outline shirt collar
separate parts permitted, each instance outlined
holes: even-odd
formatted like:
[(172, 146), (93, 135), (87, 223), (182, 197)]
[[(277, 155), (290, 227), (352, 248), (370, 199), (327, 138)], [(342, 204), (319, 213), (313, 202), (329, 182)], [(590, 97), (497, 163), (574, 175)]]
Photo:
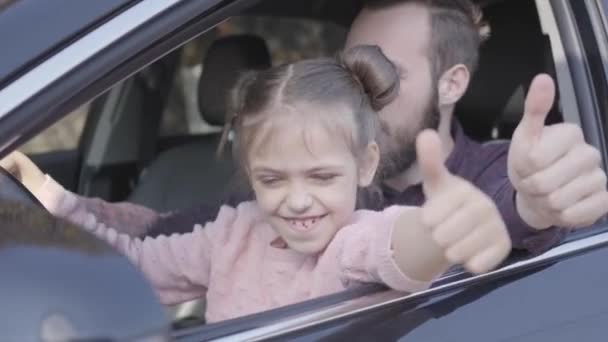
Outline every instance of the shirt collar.
[(446, 167), (451, 173), (455, 173), (460, 167), (462, 163), (465, 158), (465, 154), (467, 150), (468, 139), (464, 133), (464, 131), (458, 120), (454, 119), (453, 118), (451, 126), (451, 133), (454, 141), (454, 145), (452, 150), (445, 162)]

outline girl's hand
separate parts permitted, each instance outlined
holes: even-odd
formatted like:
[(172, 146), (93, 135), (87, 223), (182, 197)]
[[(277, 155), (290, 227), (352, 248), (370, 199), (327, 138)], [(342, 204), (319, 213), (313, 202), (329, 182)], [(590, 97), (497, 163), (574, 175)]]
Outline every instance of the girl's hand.
[(10, 173), (24, 185), (34, 196), (38, 197), (39, 191), (45, 180), (45, 175), (29, 158), (20, 152), (15, 151), (10, 154), (0, 161), (0, 166)]
[(469, 271), (476, 274), (486, 272), (498, 266), (508, 255), (511, 249), (511, 242), (504, 222), (493, 200), (469, 182), (459, 177), (450, 174), (444, 165), (439, 137), (436, 132), (428, 130), (419, 134), (416, 143), (419, 167), (423, 178), (423, 188), (427, 200), (420, 212), (420, 220), (423, 226), (431, 232), (432, 239), (442, 250), (445, 258), (452, 264), (461, 264)]

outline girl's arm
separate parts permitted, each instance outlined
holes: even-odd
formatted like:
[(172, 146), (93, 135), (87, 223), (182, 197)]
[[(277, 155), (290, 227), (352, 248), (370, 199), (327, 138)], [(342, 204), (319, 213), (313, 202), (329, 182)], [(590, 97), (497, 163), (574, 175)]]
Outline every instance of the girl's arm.
[(40, 201), (52, 214), (63, 218), (75, 224), (82, 225), (85, 218), (90, 215), (94, 216), (96, 221), (111, 227), (119, 232), (133, 236), (139, 236), (145, 234), (151, 226), (165, 216), (145, 207), (126, 202), (112, 203), (96, 198), (88, 198), (78, 195), (66, 190), (49, 176), (45, 174), (45, 180), (38, 189), (35, 195)]
[(114, 229), (98, 222), (93, 215), (89, 215), (85, 218), (83, 227), (98, 237), (106, 241), (127, 257), (139, 268), (149, 281), (159, 296), (162, 304), (175, 304), (203, 296), (208, 288), (212, 258), (217, 243), (221, 244), (224, 236), (232, 224), (236, 215), (234, 208), (222, 207), (216, 221), (208, 223), (203, 227), (197, 224), (192, 233), (163, 236), (142, 239), (119, 233)]
[(402, 209), (394, 223), (390, 248), (393, 250), (393, 257), (400, 270), (405, 274), (414, 279), (421, 281), (431, 282), (446, 271), (451, 265), (444, 255), (444, 251), (433, 239), (431, 230), (424, 225), (421, 220), (421, 208), (415, 208)]
[(99, 199), (91, 199), (79, 196), (66, 190), (58, 184), (50, 177), (44, 174), (33, 161), (21, 152), (15, 151), (0, 160), (0, 166), (9, 172), (25, 186), (52, 214), (77, 224), (82, 224), (83, 218), (89, 214), (94, 215), (98, 221), (114, 228), (121, 232), (133, 235), (141, 235), (161, 216), (154, 211), (141, 206), (128, 203), (109, 203)]
[[(419, 215), (420, 209), (416, 207), (392, 206), (380, 212), (367, 210), (360, 210), (355, 213), (353, 223), (341, 229), (329, 246), (326, 253), (330, 259), (337, 259), (338, 274), (344, 285), (348, 287), (352, 283), (382, 283), (394, 289), (406, 292), (415, 292), (428, 288), (434, 278), (444, 272), (448, 266), (442, 255), (427, 237), (425, 241), (421, 239), (418, 234), (423, 233), (422, 229), (414, 228)], [(433, 264), (433, 269), (427, 266)]]

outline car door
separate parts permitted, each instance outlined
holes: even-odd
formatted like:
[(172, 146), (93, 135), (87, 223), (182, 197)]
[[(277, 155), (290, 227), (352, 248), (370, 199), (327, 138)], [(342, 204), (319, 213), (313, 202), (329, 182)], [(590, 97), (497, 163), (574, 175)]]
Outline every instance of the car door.
[[(527, 259), (513, 269), (506, 268), (488, 276), (476, 279), (449, 279), (436, 285), (429, 293), (400, 298), (387, 292), (375, 292), (363, 295), (342, 305), (336, 304), (310, 311), (303, 307), (291, 316), (277, 322), (267, 322), (240, 332), (225, 334), (205, 335), (203, 330), (178, 336), (181, 341), (193, 341), (203, 337), (226, 339), (321, 341), (330, 340), (449, 341), (605, 341), (608, 333), (605, 323), (608, 316), (608, 304), (603, 291), (608, 282), (608, 272), (604, 266), (608, 253), (607, 226), (604, 220), (595, 227), (572, 234), (568, 241), (536, 259)], [(550, 37), (557, 66), (556, 74), (561, 97), (560, 105), (566, 121), (578, 123), (582, 126), (586, 140), (600, 150), (606, 166), (606, 121), (607, 115), (606, 60), (606, 1), (542, 1), (536, 1), (544, 32)]]
[[(605, 322), (608, 317), (608, 304), (604, 292), (608, 277), (605, 261), (608, 256), (608, 226), (604, 219), (594, 227), (571, 234), (568, 241), (546, 253), (534, 267), (523, 267), (510, 274), (484, 281), (472, 281), (466, 286), (401, 300), (388, 299), (378, 306), (359, 311), (339, 312), (347, 317), (325, 320), (310, 316), (293, 325), (275, 325), (271, 329), (252, 331), (237, 336), (255, 339), (263, 337), (272, 340), (342, 340), (365, 341), (369, 340), (410, 341), (605, 341), (608, 333)], [(562, 101), (574, 101), (560, 104), (562, 108), (576, 107), (586, 140), (600, 150), (606, 166), (606, 126), (608, 111), (607, 71), (608, 41), (606, 37), (608, 3), (604, 1), (537, 1), (545, 32), (551, 36), (557, 56), (562, 56), (560, 71), (567, 70), (569, 76), (561, 78)], [(572, 113), (564, 113), (567, 120)], [(572, 94), (566, 90), (572, 86)]]
[(586, 244), (585, 239), (578, 241), (579, 247), (570, 246), (585, 254), (544, 264), (539, 264), (528, 270), (524, 268), (499, 278), (471, 280), (467, 285), (442, 291), (438, 288), (428, 296), (415, 296), (408, 298), (380, 301), (377, 307), (359, 311), (343, 318), (324, 323), (311, 317), (306, 328), (302, 321), (299, 330), (293, 326), (281, 329), (275, 325), (275, 335), (269, 329), (262, 334), (259, 328), (257, 335), (243, 333), (240, 337), (257, 339), (253, 336), (266, 336), (270, 340), (319, 341), (338, 340), (361, 341), (375, 340), (388, 341), (533, 341), (543, 342), (583, 340), (588, 341), (604, 341), (608, 332), (604, 324), (608, 316), (608, 302), (604, 297), (602, 289), (608, 284), (608, 273), (602, 265), (608, 255), (606, 233), (594, 236), (600, 243), (584, 252), (580, 247)]
[[(148, 3), (133, 7), (123, 22), (109, 22), (100, 28), (109, 27), (104, 45), (105, 49), (94, 51), (77, 66), (78, 73), (68, 70), (53, 82), (39, 84), (37, 90), (31, 93), (27, 103), (20, 103), (5, 113), (0, 126), (0, 139), (5, 151), (23, 140), (14, 130), (31, 134), (35, 131), (37, 118), (33, 114), (44, 115), (46, 120), (70, 111), (80, 104), (105, 91), (111, 86), (185, 41), (245, 6), (247, 2), (217, 1), (168, 1), (163, 3)], [(277, 338), (300, 338), (343, 337), (350, 332), (369, 337), (374, 335), (366, 335), (366, 330), (378, 334), (383, 331), (392, 332), (392, 338), (407, 336), (412, 331), (422, 331), (428, 335), (417, 335), (423, 338), (438, 330), (448, 330), (454, 320), (467, 327), (467, 332), (474, 332), (473, 327), (487, 317), (489, 309), (514, 298), (520, 298), (522, 293), (537, 284), (534, 291), (541, 293), (547, 287), (539, 268), (558, 259), (540, 259), (531, 270), (529, 283), (518, 280), (528, 268), (510, 272), (491, 275), (477, 283), (470, 282), (455, 285), (443, 291), (424, 294), (418, 297), (409, 297), (377, 288), (361, 292), (342, 294), (266, 314), (286, 319), (289, 324), (299, 324), (304, 311), (314, 315), (318, 309), (329, 310), (345, 309), (345, 312), (328, 312), (312, 323), (294, 330), (283, 329), (273, 336)], [(175, 337), (184, 340), (199, 340), (211, 331), (215, 332), (215, 337), (236, 337), (238, 333), (255, 333), (256, 328), (271, 329), (272, 324), (262, 316), (243, 318), (241, 326), (232, 322), (183, 333)], [(574, 286), (578, 276), (590, 278), (595, 274), (580, 266), (594, 260), (602, 260), (605, 253), (592, 254), (591, 249), (603, 247), (604, 240), (593, 241), (582, 249), (573, 249), (567, 253), (583, 250), (593, 256), (585, 261), (560, 268), (571, 261), (562, 261), (547, 269), (555, 272), (552, 277), (557, 280), (565, 272), (579, 271), (565, 286)], [(555, 301), (565, 295), (567, 287), (557, 294), (551, 293), (541, 301), (531, 302), (541, 308), (545, 302)], [(446, 317), (444, 325), (415, 329), (435, 316)], [(464, 306), (474, 307), (468, 313), (478, 318), (462, 323), (460, 315)], [(486, 294), (500, 293), (493, 305), (479, 306), (483, 298), (488, 298)], [(437, 305), (439, 313), (449, 312), (445, 315), (433, 314), (433, 308), (429, 305), (447, 300), (449, 310)], [(597, 127), (589, 125), (589, 140), (600, 145), (594, 140), (598, 135), (592, 133)], [(604, 273), (599, 273), (597, 284), (605, 288)], [(582, 286), (575, 289), (592, 294), (594, 288)], [(603, 302), (597, 302), (593, 312), (600, 312), (604, 309)], [(499, 317), (507, 318), (520, 312), (512, 310)], [(0, 94), (0, 100), (10, 100), (4, 89)], [(45, 71), (47, 65), (43, 63), (33, 73)], [(426, 308), (432, 313), (425, 316), (418, 308)], [(587, 90), (591, 85), (576, 87), (577, 91)], [(398, 319), (405, 314), (408, 319)], [(594, 115), (586, 122), (593, 122)], [(528, 322), (522, 318), (519, 322)]]

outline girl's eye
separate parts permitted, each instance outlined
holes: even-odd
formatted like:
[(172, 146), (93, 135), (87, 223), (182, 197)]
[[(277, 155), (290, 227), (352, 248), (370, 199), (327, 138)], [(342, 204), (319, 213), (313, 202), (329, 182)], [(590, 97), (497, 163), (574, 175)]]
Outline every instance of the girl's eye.
[(318, 181), (326, 182), (334, 179), (338, 176), (337, 174), (323, 173), (321, 174), (316, 174), (312, 175), (312, 178)]
[(267, 186), (275, 185), (280, 182), (281, 179), (278, 177), (271, 176), (268, 176), (264, 177), (260, 177), (259, 176), (258, 181), (264, 185), (269, 185)]

